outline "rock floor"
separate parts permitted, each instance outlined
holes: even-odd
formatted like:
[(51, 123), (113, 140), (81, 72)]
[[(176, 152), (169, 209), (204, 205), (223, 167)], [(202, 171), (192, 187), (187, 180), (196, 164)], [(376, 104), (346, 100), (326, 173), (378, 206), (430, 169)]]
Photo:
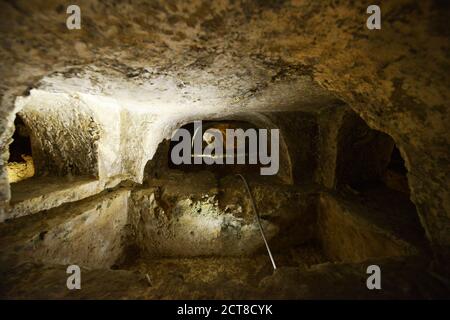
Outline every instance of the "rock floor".
[[(324, 238), (298, 242), (285, 240), (295, 236), (273, 237), (272, 250), (278, 268), (274, 271), (262, 244), (254, 253), (242, 255), (204, 255), (190, 256), (187, 251), (184, 256), (154, 256), (128, 244), (125, 231), (130, 226), (125, 213), (130, 193), (161, 188), (161, 197), (166, 199), (167, 206), (174, 205), (167, 199), (188, 194), (198, 196), (213, 191), (221, 203), (216, 210), (226, 210), (226, 203), (242, 202), (242, 211), (237, 212), (241, 217), (250, 219), (245, 198), (229, 177), (216, 183), (209, 175), (194, 175), (176, 174), (142, 187), (126, 185), (83, 200), (6, 222), (0, 226), (0, 298), (7, 299), (259, 299), (419, 299), (446, 298), (450, 295), (449, 283), (433, 271), (427, 251), (420, 247), (420, 239), (405, 237), (396, 215), (406, 214), (409, 209), (407, 205), (395, 204), (385, 217), (379, 215), (383, 208), (384, 191), (379, 189), (357, 193), (348, 192), (340, 195), (327, 195), (327, 208), (334, 210), (332, 219), (324, 219), (323, 211), (316, 223), (324, 223), (320, 232)], [(262, 182), (252, 181), (256, 201), (260, 203), (265, 218), (275, 223), (286, 223), (276, 218), (281, 214), (297, 208), (291, 204), (270, 208), (281, 194), (286, 203), (304, 193), (304, 188), (283, 186), (274, 189), (275, 183), (270, 183), (270, 188)], [(72, 253), (71, 260), (82, 262), (81, 290), (68, 290), (66, 286), (68, 261), (60, 254)], [(372, 264), (378, 264), (382, 271), (382, 290), (368, 290), (366, 286), (367, 267)], [(328, 238), (354, 242), (354, 253), (343, 252), (345, 243), (324, 245), (323, 239)], [(182, 187), (195, 177), (198, 185), (188, 190)], [(376, 245), (364, 245), (356, 242), (368, 241), (367, 233)], [(384, 256), (387, 249), (393, 249), (395, 256)], [(361, 210), (362, 203), (370, 205), (370, 210)], [(186, 252), (192, 244), (186, 243)], [(284, 241), (281, 247), (276, 241)], [(412, 221), (405, 224), (409, 228)]]

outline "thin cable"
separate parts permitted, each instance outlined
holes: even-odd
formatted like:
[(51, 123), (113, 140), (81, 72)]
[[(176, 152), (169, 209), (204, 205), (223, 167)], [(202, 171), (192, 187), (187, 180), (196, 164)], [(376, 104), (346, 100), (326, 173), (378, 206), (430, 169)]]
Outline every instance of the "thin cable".
[(194, 132), (193, 138), (192, 139), (191, 148), (195, 147), (194, 146), (195, 136), (196, 138), (197, 133), (200, 128), (201, 127), (197, 127), (195, 131)]
[(250, 196), (251, 202), (252, 202), (252, 206), (256, 216), (260, 232), (266, 247), (269, 256), (273, 266), (273, 269), (276, 270), (276, 265), (269, 246), (267, 241), (260, 221), (260, 217), (257, 210), (252, 193), (251, 192), (248, 184), (244, 176), (240, 174), (235, 174), (238, 176), (242, 179), (245, 185), (247, 191)]

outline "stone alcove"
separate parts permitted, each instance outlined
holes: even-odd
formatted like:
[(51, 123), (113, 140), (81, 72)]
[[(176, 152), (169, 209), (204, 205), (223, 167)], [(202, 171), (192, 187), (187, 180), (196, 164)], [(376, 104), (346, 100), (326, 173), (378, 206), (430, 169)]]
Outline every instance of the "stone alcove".
[(14, 122), (15, 129), (12, 138), (12, 142), (9, 146), (9, 157), (7, 166), (7, 170), (9, 183), (14, 183), (33, 177), (35, 173), (34, 162), (33, 162), (30, 131), (23, 121), (20, 115), (16, 115)]

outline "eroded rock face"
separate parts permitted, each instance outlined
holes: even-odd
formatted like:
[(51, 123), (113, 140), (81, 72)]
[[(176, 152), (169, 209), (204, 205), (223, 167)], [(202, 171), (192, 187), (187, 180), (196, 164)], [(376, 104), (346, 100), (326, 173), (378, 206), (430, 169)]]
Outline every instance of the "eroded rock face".
[[(138, 192), (133, 195), (134, 205), (132, 209), (137, 219), (138, 238), (140, 236), (138, 244), (143, 246), (144, 254), (151, 256), (174, 257), (199, 256), (236, 255), (248, 254), (254, 252), (261, 247), (261, 240), (258, 227), (255, 221), (249, 223), (229, 212), (226, 213), (220, 210), (214, 195), (203, 194), (199, 200), (179, 197), (172, 195), (173, 203), (164, 203), (162, 199), (156, 199), (154, 190), (148, 190), (144, 192)], [(264, 223), (269, 237), (273, 237), (278, 228), (272, 224)], [(233, 209), (238, 211), (243, 209), (238, 207)]]
[(126, 240), (127, 230), (126, 226), (129, 222), (128, 207), (129, 190), (118, 190), (110, 194), (105, 194), (73, 204), (66, 204), (48, 211), (44, 211), (33, 216), (29, 219), (17, 219), (11, 224), (2, 224), (2, 246), (1, 255), (5, 259), (17, 256), (17, 261), (21, 263), (29, 261), (66, 265), (75, 264), (93, 268), (109, 268), (122, 258), (124, 254), (124, 249), (127, 245)]
[[(16, 256), (19, 261), (32, 261), (61, 264), (77, 264), (93, 268), (130, 267), (138, 258), (149, 261), (166, 258), (229, 257), (247, 257), (266, 253), (248, 191), (237, 176), (229, 176), (219, 179), (207, 171), (191, 173), (172, 171), (160, 179), (152, 179), (149, 186), (132, 188), (121, 186), (86, 199), (4, 222), (0, 229), (0, 240), (4, 245), (0, 253), (6, 257)], [(411, 256), (424, 253), (426, 248), (417, 217), (405, 194), (401, 200), (396, 194), (390, 197), (400, 202), (391, 209), (384, 193), (393, 193), (383, 188), (377, 193), (372, 192), (362, 196), (345, 197), (334, 195), (309, 186), (292, 186), (273, 181), (251, 178), (249, 182), (265, 235), (275, 256), (282, 257), (291, 250), (304, 245), (317, 245), (317, 254), (324, 253), (324, 257), (332, 261), (361, 262), (374, 257)]]
[[(320, 195), (319, 216), (317, 225), (319, 237), (318, 238), (322, 245), (323, 250), (330, 259), (338, 261), (344, 261), (361, 262), (373, 257), (412, 256), (419, 253), (421, 244), (414, 241), (406, 241), (397, 234), (385, 226), (389, 224), (388, 214), (381, 214), (382, 210), (371, 207), (364, 207), (338, 197), (327, 194)], [(402, 214), (404, 215), (409, 213), (407, 208)], [(398, 207), (392, 211), (401, 211)], [(410, 224), (408, 229), (413, 229)]]
[[(2, 2), (0, 23), (1, 95), (0, 145), (2, 156), (0, 163), (0, 199), (8, 203), (10, 193), (5, 167), (15, 113), (20, 109), (14, 103), (17, 96), (27, 94), (29, 88), (39, 87), (38, 81), (47, 76), (40, 84), (44, 90), (68, 93), (78, 90), (88, 94), (109, 96), (130, 106), (130, 119), (140, 116), (137, 110), (150, 108), (171, 113), (153, 133), (161, 139), (154, 142), (154, 150), (170, 129), (164, 124), (173, 123), (175, 127), (200, 116), (221, 115), (228, 112), (286, 110), (301, 108), (315, 109), (336, 103), (336, 97), (348, 104), (372, 127), (390, 135), (398, 146), (406, 163), (411, 194), (428, 237), (442, 256), (448, 256), (450, 244), (450, 188), (449, 184), (450, 142), (448, 133), (449, 113), (448, 30), (448, 3), (440, 1), (391, 1), (382, 5), (382, 31), (370, 31), (365, 28), (365, 4), (348, 0), (336, 1), (284, 1), (280, 2), (212, 1), (155, 1), (151, 2), (135, 0), (120, 4), (97, 1), (81, 1), (82, 27), (81, 31), (68, 31), (65, 26), (65, 3), (61, 1), (26, 1)], [(320, 179), (330, 186), (334, 184), (333, 163), (321, 168)], [(131, 157), (125, 144), (119, 152)]]
[[(179, 173), (167, 175), (174, 180), (154, 180), (152, 184), (161, 185), (136, 190), (131, 195), (129, 213), (132, 220), (132, 238), (141, 249), (144, 256), (157, 257), (233, 256), (243, 256), (265, 251), (257, 222), (246, 189), (238, 177), (229, 177), (219, 181), (209, 173), (183, 174)], [(315, 234), (315, 221), (316, 217), (315, 196), (311, 196), (308, 192), (302, 193), (291, 187), (278, 185), (281, 189), (265, 184), (254, 184), (252, 190), (261, 217), (263, 229), (273, 248), (277, 250), (312, 241)], [(191, 186), (188, 190), (185, 185)]]
[(100, 127), (95, 121), (92, 112), (81, 104), (77, 103), (71, 104), (64, 100), (58, 101), (52, 100), (50, 103), (42, 97), (30, 107), (26, 107), (26, 112), (22, 112), (24, 121), (32, 133), (32, 146), (34, 158), (33, 159), (37, 169), (37, 175), (41, 175), (51, 173), (62, 176), (67, 175), (85, 175), (98, 177), (98, 156), (97, 143), (100, 137)]

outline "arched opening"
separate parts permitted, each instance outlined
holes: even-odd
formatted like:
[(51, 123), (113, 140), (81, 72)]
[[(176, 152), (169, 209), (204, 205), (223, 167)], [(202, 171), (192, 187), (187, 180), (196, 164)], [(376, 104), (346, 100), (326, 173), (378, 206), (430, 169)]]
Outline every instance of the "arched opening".
[(14, 183), (33, 177), (35, 173), (35, 169), (32, 154), (31, 142), (29, 129), (23, 121), (20, 115), (17, 114), (14, 122), (15, 130), (12, 138), (13, 140), (9, 147), (9, 156), (7, 168), (8, 179), (10, 183)]
[[(400, 152), (392, 137), (385, 133), (370, 128), (360, 117), (353, 113), (349, 113), (343, 122), (338, 138), (338, 147), (336, 171), (336, 190), (323, 196), (320, 203), (319, 230), (321, 242), (327, 255), (333, 259), (344, 261), (362, 261), (370, 257), (379, 256), (395, 256), (408, 255), (412, 252), (425, 252), (429, 250), (425, 236), (425, 232), (420, 220), (416, 207), (410, 198), (410, 192), (407, 179), (407, 170)], [(382, 236), (381, 229), (394, 235), (393, 239), (402, 239), (403, 242)], [(365, 220), (365, 224), (359, 223)]]
[[(96, 181), (98, 174), (98, 142), (100, 129), (89, 110), (83, 110), (70, 104), (70, 100), (58, 101), (58, 97), (43, 93), (38, 93), (25, 97), (17, 97), (15, 104), (19, 111), (16, 115), (14, 123), (15, 127), (9, 148), (9, 160), (6, 167), (10, 191), (6, 219), (32, 214), (39, 211), (57, 206), (68, 197), (75, 199), (86, 197), (96, 192), (102, 187)], [(60, 109), (61, 104), (66, 107)]]
[[(272, 124), (267, 123), (259, 118), (257, 122), (251, 122), (244, 118), (234, 117), (230, 119), (196, 121), (186, 123), (174, 131), (173, 135), (180, 130), (186, 130), (188, 138), (166, 139), (160, 142), (153, 156), (146, 164), (144, 168), (144, 181), (161, 176), (168, 173), (179, 173), (192, 174), (201, 172), (211, 174), (218, 180), (224, 177), (239, 174), (254, 178), (260, 177), (281, 183), (293, 184), (290, 153), (287, 147), (283, 131)], [(220, 143), (215, 141), (216, 135), (220, 135)], [(220, 156), (217, 152), (217, 145), (220, 145)], [(172, 160), (172, 156), (176, 157), (177, 161)], [(185, 147), (180, 147), (181, 142)], [(230, 131), (227, 138), (227, 130)]]
[[(174, 150), (179, 151), (178, 147), (182, 139), (165, 140), (160, 143), (152, 159), (147, 162), (144, 171), (144, 187), (139, 195), (129, 203), (132, 214), (143, 218), (134, 224), (139, 236), (137, 242), (144, 256), (158, 257), (201, 256), (245, 256), (247, 260), (254, 255), (266, 257), (265, 249), (256, 221), (251, 199), (242, 180), (236, 174), (242, 174), (250, 186), (261, 220), (265, 234), (270, 239), (273, 250), (289, 254), (290, 250), (311, 251), (319, 256), (313, 242), (314, 232), (316, 195), (308, 190), (298, 193), (292, 184), (283, 179), (287, 172), (291, 172), (289, 156), (281, 128), (279, 134), (279, 150), (274, 150), (271, 143), (271, 129), (279, 129), (267, 119), (243, 117), (227, 119), (201, 121), (201, 129), (192, 121), (180, 127), (189, 133), (188, 150), (190, 163), (175, 163), (171, 156)], [(201, 159), (205, 154), (205, 148), (213, 142), (215, 138), (209, 135), (210, 130), (219, 131), (223, 138), (222, 144), (224, 158), (232, 156), (234, 161), (211, 164), (203, 163), (194, 164), (194, 158)], [(259, 152), (267, 151), (269, 157), (278, 152), (279, 171), (273, 175), (261, 175), (261, 169), (271, 165), (260, 161)], [(254, 137), (245, 136), (244, 148), (239, 149), (239, 141), (230, 142), (227, 130), (247, 132), (254, 129)], [(199, 153), (193, 145), (192, 140), (198, 138), (201, 144)], [(238, 154), (243, 151), (243, 163), (238, 163)], [(267, 139), (259, 137), (259, 132), (268, 132)], [(226, 150), (227, 143), (232, 146), (232, 153)], [(258, 163), (251, 163), (252, 156)], [(142, 206), (142, 198), (148, 205)], [(270, 272), (270, 264), (265, 272)], [(170, 225), (170, 231), (165, 227)]]
[(407, 169), (403, 158), (399, 150), (392, 137), (385, 133), (372, 129), (360, 118), (354, 114), (350, 114), (344, 122), (338, 139), (339, 149), (337, 157), (337, 162), (336, 176), (338, 188), (350, 188), (357, 192), (363, 193), (375, 189), (388, 189), (392, 192), (401, 192), (408, 198), (410, 193), (407, 176)]

